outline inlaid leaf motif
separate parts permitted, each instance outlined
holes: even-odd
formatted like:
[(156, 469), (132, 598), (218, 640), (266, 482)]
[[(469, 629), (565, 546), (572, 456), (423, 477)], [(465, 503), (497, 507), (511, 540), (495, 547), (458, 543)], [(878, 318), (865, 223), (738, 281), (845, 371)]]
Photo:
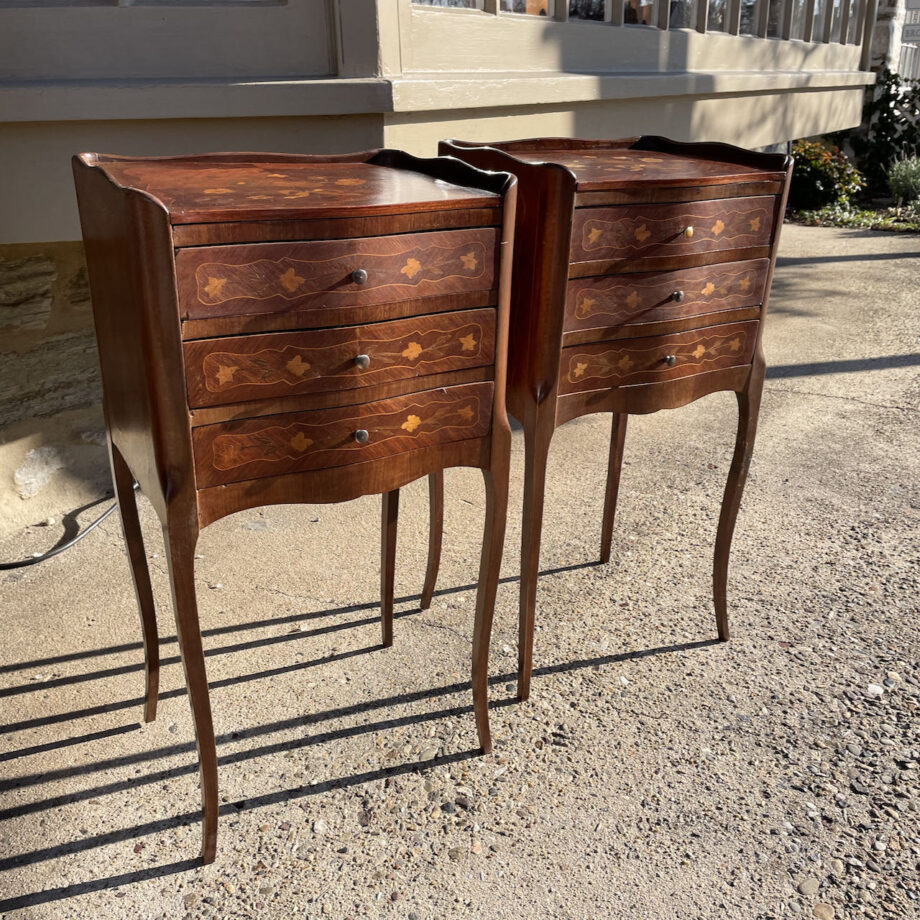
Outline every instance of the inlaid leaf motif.
[(414, 360), (421, 354), (423, 350), (421, 346), (418, 342), (410, 342), (407, 347), (401, 353), (402, 355), (410, 360)]
[(296, 274), (292, 266), (280, 276), (280, 282), (290, 293), (294, 293), (304, 282), (304, 278)]
[(644, 223), (638, 227), (635, 232), (635, 237), (639, 242), (643, 242), (651, 236), (651, 232), (648, 230), (647, 225)]
[(587, 368), (587, 363), (577, 362), (574, 368), (571, 373), (571, 376), (577, 378), (582, 376)]
[(760, 229), (761, 219), (759, 215), (749, 221), (750, 225), (750, 229), (753, 231), (757, 231)]
[(628, 372), (635, 364), (628, 354), (624, 354), (617, 363), (616, 366), (624, 373)]
[(634, 290), (632, 290), (629, 295), (626, 299), (626, 303), (630, 308), (635, 309), (638, 305), (641, 299), (638, 293)]
[(596, 243), (600, 238), (603, 232), (604, 231), (600, 228), (595, 227), (588, 232), (587, 239), (587, 244), (590, 245)]
[(741, 342), (739, 338), (736, 338), (731, 341), (728, 344), (729, 349), (733, 352), (739, 351), (741, 347)]
[(739, 287), (744, 291), (748, 291), (751, 285), (751, 281), (748, 277), (744, 277), (739, 283)]
[(290, 373), (301, 378), (310, 368), (310, 364), (304, 361), (301, 355), (296, 355), (287, 362), (285, 366)]
[(472, 406), (464, 406), (457, 410), (458, 411), (458, 415), (466, 421), (471, 422), (474, 416), (474, 410)]
[(469, 270), (475, 270), (477, 266), (477, 260), (473, 251), (469, 251), (471, 252), (464, 254), (460, 257), (464, 267)]
[(216, 298), (222, 293), (223, 289), (227, 282), (227, 278), (208, 276), (208, 284), (203, 288), (210, 298)]
[(300, 452), (304, 452), (314, 443), (311, 439), (306, 437), (303, 432), (298, 432), (290, 441), (291, 447)]
[(587, 295), (582, 292), (576, 310), (576, 315), (580, 318), (585, 318), (591, 315), (593, 308), (597, 302), (595, 299)]
[(715, 285), (710, 281), (708, 281), (701, 291), (702, 295), (707, 296), (711, 295), (715, 290)]
[(705, 355), (706, 349), (702, 344), (698, 344), (696, 348), (692, 353), (695, 358), (697, 359), (701, 358), (704, 353)]
[(477, 344), (474, 332), (460, 338), (459, 340), (462, 346), (462, 351), (474, 351)]
[(400, 426), (402, 430), (404, 430), (410, 433), (415, 431), (421, 423), (420, 417), (414, 414), (410, 414), (405, 422)]
[(226, 365), (219, 365), (216, 375), (219, 384), (224, 385), (224, 386), (232, 382), (234, 375), (238, 369), (238, 366)]
[(400, 271), (400, 273), (405, 275), (410, 279), (414, 278), (417, 273), (421, 270), (421, 264), (417, 259), (410, 257), (407, 261), (405, 266)]
[(725, 227), (724, 222), (720, 219), (718, 219), (712, 227), (712, 233), (717, 236), (721, 234)]

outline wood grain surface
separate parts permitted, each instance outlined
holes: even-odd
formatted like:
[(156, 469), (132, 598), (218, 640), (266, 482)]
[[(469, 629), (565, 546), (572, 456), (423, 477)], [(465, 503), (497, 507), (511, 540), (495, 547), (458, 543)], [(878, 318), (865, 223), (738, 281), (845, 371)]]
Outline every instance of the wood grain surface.
[(96, 155), (93, 165), (99, 165), (115, 183), (144, 191), (168, 209), (172, 223), (182, 224), (265, 219), (286, 220), (328, 216), (337, 212), (364, 214), (474, 207), (500, 207), (501, 197), (488, 191), (440, 182), (431, 176), (369, 162), (377, 152), (373, 151), (346, 157), (329, 158), (276, 154), (215, 154), (192, 157), (137, 158)]
[[(476, 383), (444, 389), (432, 390), (345, 408), (285, 414), (201, 427), (193, 430), (196, 481), (199, 488), (230, 482), (284, 474), (292, 471), (339, 467), (391, 456), (418, 448), (485, 436), (490, 430), (493, 383)], [(361, 429), (368, 433), (367, 443), (360, 443), (354, 435)]]
[(361, 326), (200, 340), (183, 343), (190, 407), (222, 405), (246, 400), (374, 386), (386, 382), (488, 365), (494, 361), (495, 310), (487, 309), (440, 314)]
[[(315, 311), (321, 320), (324, 309), (347, 308), (354, 312), (354, 321), (362, 321), (360, 307), (454, 293), (491, 290), (495, 282), (498, 230), (486, 228), (340, 240), (193, 248), (180, 250), (175, 258), (181, 310), (189, 318)], [(352, 274), (365, 271), (367, 280), (360, 282)]]
[[(749, 364), (752, 358), (757, 333), (758, 321), (731, 323), (670, 335), (620, 340), (616, 342), (566, 348), (562, 352), (559, 393), (564, 394), (601, 388), (651, 383), (734, 366)], [(672, 366), (667, 363), (667, 355), (676, 358)]]
[(623, 325), (638, 325), (665, 322), (760, 304), (764, 296), (764, 289), (769, 263), (768, 259), (724, 263), (671, 272), (636, 273), (574, 279), (568, 282), (565, 306), (565, 332)]
[[(711, 200), (689, 203), (635, 205), (576, 209), (573, 220), (570, 258), (574, 262), (616, 258), (672, 256), (770, 245), (775, 198), (766, 196), (759, 197)], [(692, 236), (685, 235), (686, 228), (692, 228)]]

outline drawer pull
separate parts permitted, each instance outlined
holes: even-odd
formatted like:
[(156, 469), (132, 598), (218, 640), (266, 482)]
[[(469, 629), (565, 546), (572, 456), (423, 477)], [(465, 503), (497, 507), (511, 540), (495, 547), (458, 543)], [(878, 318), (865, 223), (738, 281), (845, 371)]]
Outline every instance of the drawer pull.
[(356, 284), (360, 285), (366, 283), (368, 279), (368, 274), (366, 270), (360, 268), (354, 270), (351, 274), (352, 281)]
[(662, 359), (668, 367), (673, 367), (676, 362), (676, 355), (667, 355)]
[(681, 302), (685, 295), (683, 290), (676, 290), (670, 295), (670, 299), (675, 302)]
[(681, 235), (686, 239), (692, 239), (694, 235), (694, 230), (693, 226), (687, 226), (681, 231)]
[(357, 443), (362, 445), (368, 443), (369, 439), (369, 432), (365, 429), (359, 429), (354, 432), (354, 438)]
[(370, 364), (370, 359), (369, 355), (365, 354), (359, 354), (354, 358), (354, 362), (357, 367), (362, 370), (366, 370)]

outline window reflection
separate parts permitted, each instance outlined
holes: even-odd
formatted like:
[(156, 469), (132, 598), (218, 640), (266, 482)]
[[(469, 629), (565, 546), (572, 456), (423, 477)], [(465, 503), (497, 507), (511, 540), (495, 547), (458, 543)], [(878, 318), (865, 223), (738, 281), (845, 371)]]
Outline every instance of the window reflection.
[(569, 0), (569, 8), (568, 15), (570, 19), (574, 19), (604, 21), (604, 0)]
[(624, 7), (624, 24), (652, 25), (655, 21), (655, 0), (651, 0), (651, 2), (643, 2), (643, 0), (625, 0)]

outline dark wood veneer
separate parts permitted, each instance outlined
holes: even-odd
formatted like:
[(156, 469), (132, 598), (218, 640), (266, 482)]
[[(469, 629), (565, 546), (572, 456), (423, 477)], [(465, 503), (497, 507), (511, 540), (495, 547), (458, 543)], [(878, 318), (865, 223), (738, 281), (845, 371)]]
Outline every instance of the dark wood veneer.
[[(506, 173), (484, 173), (453, 159), (421, 160), (398, 151), (382, 150), (332, 157), (265, 154), (214, 154), (197, 157), (138, 158), (84, 153), (73, 161), (93, 301), (113, 475), (140, 613), (145, 647), (145, 719), (156, 715), (159, 667), (156, 620), (132, 480), (137, 480), (162, 521), (177, 632), (195, 728), (202, 792), (202, 860), (215, 859), (219, 802), (216, 747), (195, 593), (194, 551), (201, 528), (230, 513), (271, 503), (342, 501), (369, 494), (382, 494), (381, 631), (384, 646), (392, 644), (394, 568), (400, 487), (413, 479), (457, 465), (481, 468), (485, 480), (486, 516), (473, 625), (472, 680), (474, 713), (482, 750), (491, 751), (487, 689), (488, 649), (506, 518), (510, 436), (504, 401), (516, 180)], [(424, 595), (430, 602), (442, 536), (432, 532)], [(369, 273), (365, 287), (350, 273), (362, 267)], [(366, 372), (354, 363), (360, 354), (372, 357)], [(432, 525), (441, 528), (440, 507), (432, 509)]]
[(569, 420), (594, 412), (612, 413), (611, 444), (601, 532), (601, 560), (609, 559), (628, 415), (677, 408), (715, 391), (735, 391), (739, 406), (739, 426), (717, 532), (713, 569), (713, 590), (719, 638), (728, 638), (726, 587), (731, 538), (751, 455), (764, 374), (761, 335), (791, 169), (790, 157), (757, 154), (722, 144), (682, 144), (656, 136), (618, 140), (534, 139), (485, 145), (456, 141), (441, 142), (440, 150), (484, 169), (508, 170), (518, 176), (519, 189), (507, 403), (524, 428), (525, 455), (520, 596), (518, 697), (528, 698), (532, 665), (535, 606), (547, 456), (554, 430)]

